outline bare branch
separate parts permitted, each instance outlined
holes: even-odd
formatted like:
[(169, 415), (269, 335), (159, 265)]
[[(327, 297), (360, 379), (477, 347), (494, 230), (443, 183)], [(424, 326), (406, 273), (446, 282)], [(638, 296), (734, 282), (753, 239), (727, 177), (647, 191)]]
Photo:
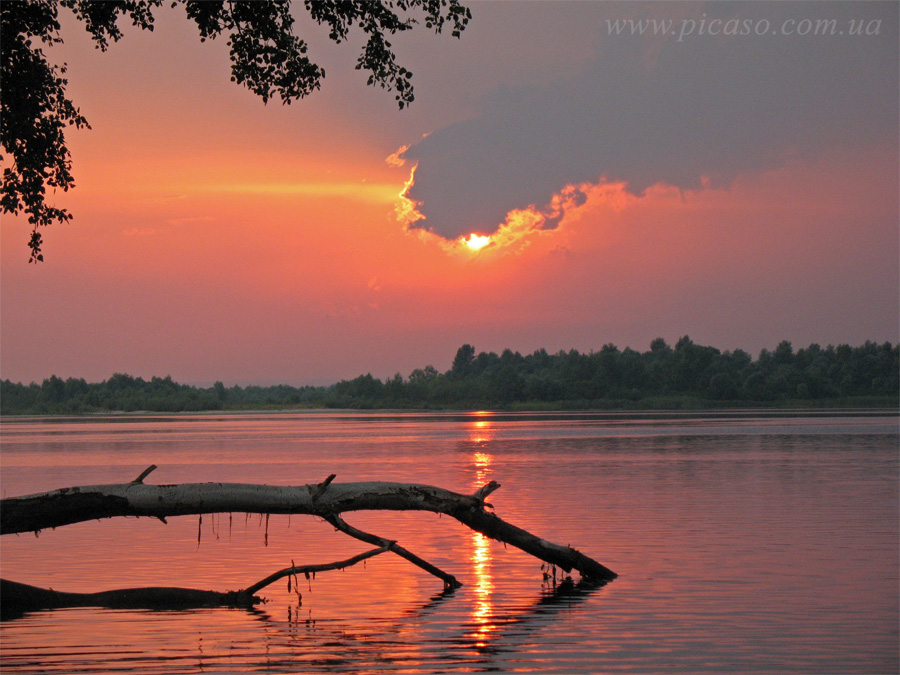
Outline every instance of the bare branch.
[(334, 479), (336, 476), (336, 474), (330, 474), (325, 480), (313, 487), (311, 487), (311, 497), (313, 502), (317, 501), (322, 494), (324, 493), (328, 486)]
[(326, 521), (334, 525), (336, 529), (364, 542), (382, 546), (385, 550), (389, 550), (435, 576), (443, 580), (445, 588), (457, 588), (463, 585), (454, 576), (445, 572), (399, 545), (395, 541), (385, 539), (376, 535), (364, 532), (347, 523), (337, 514), (324, 517)]
[(136, 478), (130, 484), (142, 484), (144, 479), (151, 473), (158, 468), (155, 464), (148, 467)]
[(500, 488), (500, 484), (493, 480), (483, 486), (473, 494), (473, 497), (488, 506), (493, 506), (484, 502), (485, 498), (493, 492)]
[(385, 545), (362, 553), (345, 560), (331, 563), (294, 566), (286, 568), (272, 574), (238, 593), (248, 595), (252, 595), (267, 586), (287, 576), (301, 574), (307, 574), (338, 569), (343, 569), (380, 554), (389, 550)]

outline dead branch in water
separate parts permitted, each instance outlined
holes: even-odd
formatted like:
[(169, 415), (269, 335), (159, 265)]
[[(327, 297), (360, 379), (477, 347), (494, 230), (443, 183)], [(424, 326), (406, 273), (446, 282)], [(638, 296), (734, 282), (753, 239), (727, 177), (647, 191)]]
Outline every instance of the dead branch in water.
[(56, 591), (0, 579), (0, 613), (4, 619), (16, 617), (27, 611), (73, 607), (101, 607), (119, 609), (183, 609), (203, 607), (249, 607), (264, 601), (255, 593), (285, 577), (314, 574), (320, 572), (347, 568), (369, 558), (387, 551), (386, 546), (369, 550), (345, 560), (330, 563), (293, 566), (278, 571), (242, 590), (222, 592), (175, 587), (147, 587), (120, 589), (91, 593), (76, 593)]
[(151, 466), (129, 483), (65, 488), (48, 492), (0, 500), (0, 534), (32, 532), (95, 519), (130, 516), (155, 517), (166, 523), (166, 517), (240, 512), (261, 514), (305, 514), (321, 517), (337, 529), (376, 548), (343, 561), (321, 565), (290, 566), (240, 591), (221, 592), (171, 588), (140, 588), (84, 594), (63, 593), (4, 581), (2, 601), (4, 609), (18, 601), (27, 608), (94, 605), (114, 607), (128, 606), (155, 607), (173, 606), (250, 605), (261, 600), (253, 594), (271, 583), (286, 576), (343, 568), (388, 551), (400, 556), (442, 580), (446, 589), (461, 586), (459, 580), (389, 539), (359, 530), (344, 521), (342, 513), (365, 510), (417, 510), (445, 514), (488, 537), (514, 546), (566, 572), (578, 570), (584, 579), (605, 584), (618, 575), (572, 547), (554, 544), (513, 525), (486, 510), (485, 498), (501, 486), (492, 480), (470, 496), (427, 485), (381, 482), (333, 483), (334, 473), (319, 484), (288, 487), (237, 483), (204, 483), (148, 486), (142, 480), (157, 467)]

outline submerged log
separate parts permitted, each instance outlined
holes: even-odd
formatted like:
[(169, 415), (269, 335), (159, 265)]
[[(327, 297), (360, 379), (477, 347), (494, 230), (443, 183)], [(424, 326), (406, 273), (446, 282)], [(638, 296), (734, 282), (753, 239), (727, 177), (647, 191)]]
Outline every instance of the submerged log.
[(222, 592), (172, 587), (152, 587), (121, 589), (92, 593), (73, 593), (41, 588), (0, 578), (0, 604), (5, 618), (28, 611), (69, 607), (95, 607), (139, 609), (177, 609), (224, 606), (250, 606), (261, 601), (258, 597), (237, 592)]
[(41, 588), (0, 578), (0, 618), (5, 619), (15, 618), (29, 611), (77, 607), (100, 607), (116, 609), (189, 609), (207, 607), (250, 607), (265, 601), (255, 593), (284, 577), (314, 574), (320, 572), (346, 568), (364, 560), (387, 551), (386, 546), (364, 552), (346, 560), (331, 563), (294, 566), (280, 570), (244, 589), (224, 592), (176, 587), (145, 587), (121, 589), (91, 593), (73, 593)]
[(43, 493), (4, 499), (0, 503), (0, 534), (32, 532), (95, 519), (134, 516), (155, 517), (165, 522), (166, 517), (214, 513), (239, 512), (263, 514), (305, 514), (321, 517), (343, 533), (379, 547), (345, 561), (318, 566), (291, 567), (276, 573), (242, 591), (222, 593), (189, 589), (128, 589), (91, 594), (61, 594), (20, 584), (9, 587), (13, 597), (27, 597), (39, 605), (66, 596), (70, 602), (120, 606), (111, 603), (144, 601), (147, 597), (158, 599), (151, 606), (174, 604), (202, 606), (208, 603), (216, 605), (251, 604), (256, 591), (284, 576), (323, 569), (338, 569), (383, 552), (391, 551), (441, 579), (447, 589), (462, 585), (457, 579), (407, 550), (394, 541), (356, 529), (344, 521), (340, 514), (365, 510), (415, 510), (446, 514), (472, 529), (498, 541), (515, 546), (543, 561), (569, 572), (576, 569), (588, 582), (605, 583), (617, 577), (614, 572), (573, 548), (549, 542), (507, 522), (487, 511), (485, 498), (501, 486), (493, 480), (469, 496), (429, 485), (381, 482), (334, 483), (333, 474), (320, 483), (300, 486), (279, 486), (231, 483), (204, 483), (165, 485), (144, 485), (143, 480), (156, 466), (151, 466), (130, 483), (65, 488)]

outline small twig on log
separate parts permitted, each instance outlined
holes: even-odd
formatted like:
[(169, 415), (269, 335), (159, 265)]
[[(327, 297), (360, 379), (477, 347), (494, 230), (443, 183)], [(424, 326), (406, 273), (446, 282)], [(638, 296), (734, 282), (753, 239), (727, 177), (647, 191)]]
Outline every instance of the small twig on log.
[(473, 497), (483, 504), (485, 506), (492, 508), (494, 506), (484, 501), (487, 496), (501, 487), (501, 485), (497, 482), (493, 480), (483, 486), (473, 494)]
[(252, 596), (261, 589), (287, 576), (291, 576), (303, 573), (308, 576), (317, 572), (346, 568), (371, 557), (378, 555), (387, 551), (388, 547), (382, 546), (362, 553), (345, 560), (331, 563), (294, 566), (280, 570), (243, 590), (236, 592), (242, 595)]
[(336, 474), (330, 474), (325, 480), (315, 486), (311, 486), (310, 493), (312, 502), (316, 502), (325, 491), (330, 483), (336, 478)]
[(158, 468), (157, 465), (154, 464), (145, 469), (140, 475), (131, 482), (132, 485), (137, 484), (142, 484), (144, 479), (151, 473)]
[(333, 525), (336, 529), (364, 542), (382, 546), (440, 579), (444, 582), (445, 588), (457, 588), (463, 585), (452, 575), (447, 573), (404, 548), (393, 541), (360, 530), (348, 524), (338, 514), (333, 514), (324, 517), (326, 521)]

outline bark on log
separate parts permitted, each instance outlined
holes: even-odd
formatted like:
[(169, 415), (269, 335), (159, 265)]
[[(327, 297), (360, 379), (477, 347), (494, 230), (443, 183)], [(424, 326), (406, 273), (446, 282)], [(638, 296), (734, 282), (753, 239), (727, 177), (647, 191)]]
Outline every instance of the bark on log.
[(492, 480), (471, 496), (428, 485), (384, 482), (333, 483), (333, 475), (320, 484), (297, 486), (278, 486), (232, 483), (203, 483), (167, 485), (149, 485), (142, 483), (145, 472), (132, 483), (65, 488), (49, 492), (0, 500), (0, 534), (32, 532), (95, 519), (128, 516), (147, 516), (162, 519), (173, 516), (229, 512), (272, 514), (308, 514), (326, 519), (343, 513), (365, 510), (418, 510), (446, 514), (474, 530), (494, 539), (517, 547), (542, 560), (569, 572), (574, 569), (590, 580), (610, 581), (618, 576), (601, 564), (573, 548), (548, 542), (485, 511), (484, 498), (500, 486)]

